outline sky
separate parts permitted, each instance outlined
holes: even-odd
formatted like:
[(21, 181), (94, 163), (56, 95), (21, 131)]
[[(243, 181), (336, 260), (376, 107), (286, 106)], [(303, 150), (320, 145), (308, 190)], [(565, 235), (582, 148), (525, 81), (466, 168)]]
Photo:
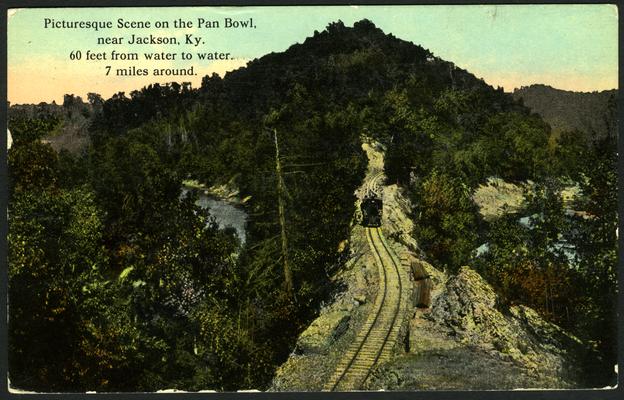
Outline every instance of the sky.
[[(62, 103), (63, 94), (76, 94), (86, 99), (87, 92), (96, 92), (107, 98), (120, 91), (129, 92), (154, 82), (188, 81), (199, 88), (202, 76), (214, 73), (223, 74), (267, 53), (284, 51), (294, 43), (301, 43), (316, 31), (322, 31), (331, 22), (341, 20), (348, 26), (366, 17), (386, 33), (422, 46), (442, 58), (509, 92), (519, 87), (539, 83), (566, 90), (583, 91), (599, 91), (618, 87), (618, 15), (616, 6), (603, 4), (585, 5), (566, 5), (336, 6), (280, 7), (212, 7), (12, 9), (8, 11), (8, 100), (13, 104), (48, 102)], [(61, 21), (111, 21), (114, 28), (100, 30), (45, 28), (45, 18)], [(148, 36), (175, 37), (181, 44), (161, 44), (131, 45), (127, 43), (133, 34), (143, 37)], [(180, 77), (159, 77), (152, 74), (154, 68), (178, 69), (191, 67), (197, 75)], [(146, 62), (143, 52), (176, 52), (176, 60)], [(252, 17), (255, 28), (225, 29), (224, 18), (245, 21)], [(152, 29), (116, 28), (120, 17), (125, 21), (150, 21)], [(117, 76), (116, 70), (133, 66), (148, 69), (149, 76)], [(198, 60), (196, 53), (229, 52), (231, 59), (214, 61)], [(112, 61), (109, 54), (114, 50), (119, 53), (136, 52), (140, 61)], [(198, 18), (220, 22), (220, 28), (197, 27)], [(197, 47), (183, 43), (187, 34), (201, 38), (202, 43)], [(175, 29), (172, 22), (178, 19), (192, 21), (195, 26)], [(108, 60), (85, 60), (88, 49), (95, 54), (104, 53)], [(98, 44), (98, 38), (122, 38), (123, 44)], [(180, 61), (181, 51), (194, 55), (192, 60)], [(169, 28), (153, 28), (158, 21), (169, 21)], [(81, 51), (81, 60), (70, 60), (70, 53)]]

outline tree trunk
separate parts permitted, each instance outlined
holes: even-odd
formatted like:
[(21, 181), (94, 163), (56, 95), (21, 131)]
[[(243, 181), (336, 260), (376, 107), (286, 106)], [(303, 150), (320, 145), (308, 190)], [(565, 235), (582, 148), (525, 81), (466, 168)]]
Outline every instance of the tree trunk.
[(284, 184), (281, 171), (279, 148), (277, 130), (274, 128), (274, 140), (275, 144), (277, 185), (278, 203), (278, 211), (281, 230), (281, 244), (284, 273), (286, 290), (289, 297), (294, 300), (295, 299), (294, 288), (291, 269), (290, 268), (288, 253), (288, 245), (286, 232), (285, 211), (283, 195), (284, 189)]

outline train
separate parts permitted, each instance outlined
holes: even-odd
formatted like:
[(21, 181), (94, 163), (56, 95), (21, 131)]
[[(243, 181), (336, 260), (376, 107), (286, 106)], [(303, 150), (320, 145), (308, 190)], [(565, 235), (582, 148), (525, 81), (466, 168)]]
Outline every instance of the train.
[(383, 202), (381, 197), (374, 190), (369, 190), (363, 198), (360, 206), (362, 215), (362, 220), (361, 224), (366, 227), (380, 227), (382, 222), (383, 208)]

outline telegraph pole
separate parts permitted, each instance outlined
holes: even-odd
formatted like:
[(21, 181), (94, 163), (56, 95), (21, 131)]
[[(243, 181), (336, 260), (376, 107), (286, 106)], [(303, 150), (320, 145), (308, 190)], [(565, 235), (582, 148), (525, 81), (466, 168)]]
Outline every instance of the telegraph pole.
[(288, 245), (286, 232), (284, 198), (284, 185), (281, 168), (277, 130), (273, 129), (274, 137), (276, 160), (277, 189), (278, 199), (278, 211), (281, 230), (281, 241), (282, 255), (286, 288), (288, 294), (290, 298), (295, 299), (294, 288), (292, 276), (292, 272), (290, 268), (288, 253)]

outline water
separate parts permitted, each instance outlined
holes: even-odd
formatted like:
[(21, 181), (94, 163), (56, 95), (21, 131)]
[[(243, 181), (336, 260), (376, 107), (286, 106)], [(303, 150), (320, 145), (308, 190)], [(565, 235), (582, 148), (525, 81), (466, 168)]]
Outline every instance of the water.
[[(215, 219), (221, 229), (229, 227), (234, 228), (242, 246), (245, 242), (247, 215), (245, 211), (233, 204), (224, 200), (209, 196), (198, 190), (199, 194), (199, 198), (196, 203), (199, 206), (205, 209), (208, 209), (210, 213)], [(182, 192), (182, 196), (185, 196), (189, 189), (183, 188)]]
[[(551, 245), (550, 249), (562, 253), (566, 257), (569, 264), (573, 266), (576, 265), (577, 252), (574, 245), (571, 244), (561, 237)], [(525, 216), (518, 219), (518, 222), (523, 226), (527, 228), (532, 228), (532, 223), (531, 218), (536, 218), (537, 214), (530, 216)], [(489, 252), (490, 248), (490, 244), (487, 242), (480, 245), (476, 250), (476, 256), (479, 257)], [(574, 211), (570, 210), (566, 210), (566, 215), (573, 215)]]
[(478, 257), (488, 252), (490, 248), (489, 243), (487, 242), (479, 246), (476, 250), (476, 256)]

